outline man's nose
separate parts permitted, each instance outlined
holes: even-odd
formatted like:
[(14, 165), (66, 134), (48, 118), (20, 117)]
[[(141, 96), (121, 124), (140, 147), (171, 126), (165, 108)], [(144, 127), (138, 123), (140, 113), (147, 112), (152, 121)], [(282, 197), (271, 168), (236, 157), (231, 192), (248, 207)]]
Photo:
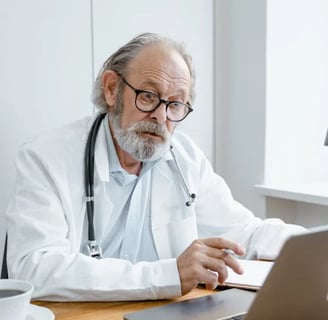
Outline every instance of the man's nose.
[(165, 103), (164, 102), (160, 102), (162, 103), (152, 112), (151, 111), (150, 117), (157, 120), (158, 123), (162, 123), (166, 122), (167, 118), (167, 107)]

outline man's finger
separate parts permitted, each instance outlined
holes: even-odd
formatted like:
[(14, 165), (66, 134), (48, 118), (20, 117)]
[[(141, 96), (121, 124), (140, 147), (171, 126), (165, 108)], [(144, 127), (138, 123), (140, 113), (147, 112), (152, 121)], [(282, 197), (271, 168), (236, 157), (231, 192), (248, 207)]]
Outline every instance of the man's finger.
[(218, 237), (213, 237), (215, 238), (209, 238), (201, 239), (202, 242), (208, 246), (217, 249), (221, 249), (230, 250), (234, 253), (239, 256), (241, 256), (245, 255), (246, 251), (245, 250), (242, 246), (235, 242), (227, 239)]

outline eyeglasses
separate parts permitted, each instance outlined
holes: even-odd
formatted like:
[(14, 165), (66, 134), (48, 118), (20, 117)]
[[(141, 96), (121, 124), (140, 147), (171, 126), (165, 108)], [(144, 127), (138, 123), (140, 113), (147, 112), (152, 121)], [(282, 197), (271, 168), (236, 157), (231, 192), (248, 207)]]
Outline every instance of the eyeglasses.
[(174, 122), (179, 122), (185, 119), (189, 113), (193, 111), (193, 108), (188, 104), (176, 101), (169, 101), (161, 99), (158, 95), (152, 92), (143, 90), (136, 89), (132, 85), (128, 83), (124, 77), (118, 74), (122, 79), (124, 83), (134, 91), (136, 95), (135, 100), (135, 105), (138, 110), (148, 113), (152, 112), (156, 109), (163, 103), (165, 104), (166, 108), (166, 112), (167, 120)]

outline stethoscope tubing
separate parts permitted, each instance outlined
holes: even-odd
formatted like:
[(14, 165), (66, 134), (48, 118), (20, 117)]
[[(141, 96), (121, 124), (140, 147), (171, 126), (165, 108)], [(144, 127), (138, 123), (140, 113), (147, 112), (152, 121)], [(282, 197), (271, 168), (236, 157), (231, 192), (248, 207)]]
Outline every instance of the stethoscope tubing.
[(86, 205), (88, 221), (88, 237), (89, 241), (95, 241), (95, 233), (93, 219), (94, 221), (94, 160), (95, 146), (97, 134), (101, 123), (103, 119), (106, 115), (106, 113), (100, 113), (97, 117), (92, 126), (89, 133), (86, 145), (85, 154), (84, 164), (85, 164), (84, 170), (85, 184), (85, 189)]

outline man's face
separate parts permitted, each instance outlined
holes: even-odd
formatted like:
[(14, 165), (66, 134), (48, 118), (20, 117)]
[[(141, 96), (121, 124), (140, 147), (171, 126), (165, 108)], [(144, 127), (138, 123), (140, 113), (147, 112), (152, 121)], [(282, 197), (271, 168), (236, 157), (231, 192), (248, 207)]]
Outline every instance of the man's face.
[[(113, 111), (111, 113), (111, 125), (115, 139), (119, 146), (137, 160), (141, 161), (156, 160), (166, 153), (169, 148), (171, 135), (177, 123), (167, 120), (165, 103), (161, 105), (156, 109), (149, 113), (142, 112), (136, 108), (135, 104), (136, 92), (126, 85), (123, 85), (122, 92), (118, 92)], [(184, 103), (188, 102), (190, 86), (190, 73), (186, 64), (180, 55), (171, 49), (162, 46), (146, 47), (130, 64), (126, 80), (136, 89), (149, 91), (156, 94), (165, 100), (172, 101), (179, 101)]]

